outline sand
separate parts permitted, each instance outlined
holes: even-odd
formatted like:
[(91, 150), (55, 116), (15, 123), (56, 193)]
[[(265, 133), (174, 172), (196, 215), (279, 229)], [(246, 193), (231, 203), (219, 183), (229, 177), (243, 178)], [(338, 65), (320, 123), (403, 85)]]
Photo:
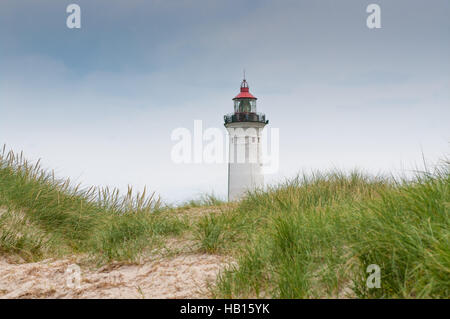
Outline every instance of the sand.
[(78, 268), (75, 258), (59, 260), (46, 260), (34, 263), (16, 264), (4, 258), (0, 258), (0, 298), (206, 298), (211, 297), (207, 286), (213, 284), (220, 269), (228, 263), (225, 256), (198, 254), (185, 254), (172, 257), (164, 257), (157, 260), (150, 260), (138, 265), (116, 264), (111, 264), (102, 268), (92, 269), (85, 267)]

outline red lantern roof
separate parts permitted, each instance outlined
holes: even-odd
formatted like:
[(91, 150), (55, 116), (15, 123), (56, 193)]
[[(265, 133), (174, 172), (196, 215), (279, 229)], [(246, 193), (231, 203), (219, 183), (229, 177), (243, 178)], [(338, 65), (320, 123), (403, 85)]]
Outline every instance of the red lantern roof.
[(257, 98), (252, 95), (249, 91), (248, 83), (247, 82), (244, 77), (244, 79), (241, 84), (240, 91), (240, 92), (237, 96), (233, 98), (233, 100), (238, 99), (245, 98), (254, 99), (256, 100)]

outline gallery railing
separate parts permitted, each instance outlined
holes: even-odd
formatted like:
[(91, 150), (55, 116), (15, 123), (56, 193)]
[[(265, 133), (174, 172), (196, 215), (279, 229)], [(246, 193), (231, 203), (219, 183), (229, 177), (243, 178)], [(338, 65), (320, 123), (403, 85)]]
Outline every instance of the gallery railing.
[(258, 122), (267, 124), (268, 120), (266, 121), (265, 115), (264, 113), (244, 112), (237, 112), (235, 113), (231, 113), (224, 116), (224, 118), (225, 124), (237, 122)]

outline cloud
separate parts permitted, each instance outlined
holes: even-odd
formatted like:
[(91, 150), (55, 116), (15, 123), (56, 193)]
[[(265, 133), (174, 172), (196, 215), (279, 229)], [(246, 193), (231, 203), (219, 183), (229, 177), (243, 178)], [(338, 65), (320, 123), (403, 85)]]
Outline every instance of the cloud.
[(178, 127), (192, 128), (194, 119), (203, 119), (205, 127), (223, 128), (222, 116), (232, 110), (231, 98), (237, 94), (243, 68), (246, 68), (251, 91), (258, 97), (258, 110), (266, 113), (272, 127), (280, 128), (281, 146), (281, 170), (267, 181), (295, 174), (298, 170), (325, 169), (334, 166), (348, 168), (357, 165), (371, 171), (398, 169), (402, 161), (409, 163), (420, 162), (421, 148), (433, 159), (441, 157), (448, 149), (449, 129), (445, 119), (450, 118), (450, 72), (448, 33), (450, 25), (447, 15), (448, 2), (438, 1), (426, 5), (423, 1), (380, 1), (384, 29), (372, 32), (365, 27), (365, 3), (350, 1), (285, 1), (281, 2), (265, 1), (78, 1), (82, 9), (83, 28), (78, 32), (65, 28), (65, 7), (70, 1), (34, 1), (2, 0), (0, 6), (0, 140), (35, 159), (42, 157), (46, 166), (86, 184), (116, 185), (125, 190), (128, 183), (142, 188), (144, 184), (171, 200), (188, 198), (201, 192), (215, 190), (220, 196), (226, 193), (226, 165), (175, 165), (170, 161), (171, 131)]

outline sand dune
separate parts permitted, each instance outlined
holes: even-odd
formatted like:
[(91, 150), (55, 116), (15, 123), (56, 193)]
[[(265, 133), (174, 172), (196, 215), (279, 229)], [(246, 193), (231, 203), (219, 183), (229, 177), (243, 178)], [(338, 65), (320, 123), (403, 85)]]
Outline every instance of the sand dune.
[(165, 257), (137, 265), (111, 264), (99, 269), (80, 268), (81, 272), (78, 278), (76, 272), (69, 271), (77, 268), (75, 259), (49, 260), (33, 263), (14, 263), (4, 258), (0, 259), (0, 298), (196, 298), (209, 297), (208, 285), (212, 283), (220, 269), (227, 264), (224, 256), (201, 254), (186, 254), (173, 257)]

